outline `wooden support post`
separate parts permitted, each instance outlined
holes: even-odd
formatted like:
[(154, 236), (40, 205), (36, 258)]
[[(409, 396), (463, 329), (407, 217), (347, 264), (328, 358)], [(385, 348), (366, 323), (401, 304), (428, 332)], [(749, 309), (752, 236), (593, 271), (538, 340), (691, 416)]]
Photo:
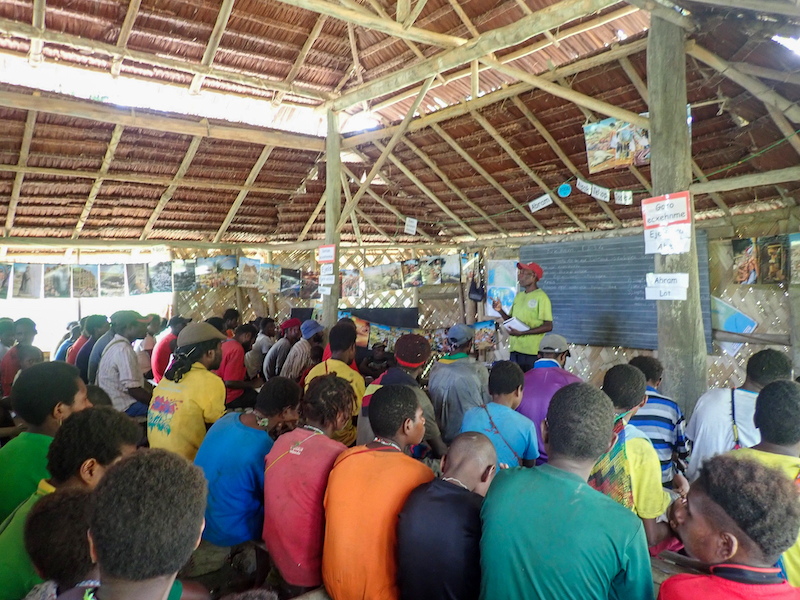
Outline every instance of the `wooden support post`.
[[(45, 30), (45, 22), (46, 0), (33, 0), (33, 10), (32, 25), (34, 29), (39, 31), (43, 34)], [(43, 61), (42, 54), (44, 43), (42, 37), (31, 39), (30, 47), (28, 57), (29, 62), (33, 67), (38, 65)]]
[[(218, 13), (216, 21), (210, 37), (207, 43), (201, 62), (202, 67), (210, 67), (213, 63), (216, 52), (219, 46), (233, 8), (234, 0), (224, 0)], [(198, 94), (205, 79), (205, 75), (201, 74), (195, 74), (189, 88), (189, 94)]]
[(800, 155), (800, 138), (796, 132), (794, 127), (790, 124), (783, 114), (773, 106), (769, 104), (765, 104), (771, 118), (782, 135), (787, 138), (788, 143), (789, 143), (798, 155)]
[[(687, 98), (685, 58), (685, 31), (674, 24), (653, 15), (648, 39), (647, 66), (650, 102), (651, 166), (654, 194), (659, 195), (688, 190), (691, 182), (691, 147), (685, 109)], [(665, 369), (663, 391), (678, 402), (686, 415), (690, 415), (698, 398), (707, 390), (707, 354), (700, 300), (697, 249), (693, 221), (690, 251), (684, 254), (655, 255), (655, 270), (660, 273), (689, 273), (689, 286), (686, 301), (658, 301), (658, 357)], [(690, 200), (694, 217), (693, 201)]]
[(322, 325), (328, 329), (334, 326), (338, 318), (338, 307), (340, 295), (339, 270), (339, 245), (340, 237), (337, 225), (340, 219), (342, 186), (341, 177), (341, 135), (339, 131), (339, 114), (329, 110), (327, 116), (326, 159), (325, 220), (325, 243), (336, 245), (333, 267), (334, 276), (334, 283), (331, 287), (331, 294), (322, 296)]
[[(135, 21), (139, 11), (142, 0), (130, 0), (124, 21), (119, 34), (116, 47), (125, 51)], [(123, 58), (122, 54), (113, 58), (111, 68), (111, 75), (116, 78), (120, 74)]]
[[(270, 291), (267, 295), (268, 308), (269, 312), (269, 316), (274, 319), (276, 318), (276, 307), (274, 294)], [(267, 263), (269, 264), (273, 264), (273, 251), (267, 251), (266, 253)]]

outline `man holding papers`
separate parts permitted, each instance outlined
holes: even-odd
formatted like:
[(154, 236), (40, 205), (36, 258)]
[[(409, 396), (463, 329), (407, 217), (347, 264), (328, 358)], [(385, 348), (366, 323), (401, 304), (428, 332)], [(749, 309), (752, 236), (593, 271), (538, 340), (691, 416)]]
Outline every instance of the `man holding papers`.
[(511, 361), (515, 362), (526, 372), (532, 368), (538, 356), (540, 342), (546, 333), (552, 331), (552, 312), (550, 300), (546, 293), (537, 287), (537, 283), (543, 276), (542, 268), (537, 263), (517, 263), (519, 284), (522, 289), (515, 297), (510, 313), (504, 311), (499, 298), (494, 299), (492, 306), (506, 321), (511, 320), (506, 326), (511, 336), (510, 343)]

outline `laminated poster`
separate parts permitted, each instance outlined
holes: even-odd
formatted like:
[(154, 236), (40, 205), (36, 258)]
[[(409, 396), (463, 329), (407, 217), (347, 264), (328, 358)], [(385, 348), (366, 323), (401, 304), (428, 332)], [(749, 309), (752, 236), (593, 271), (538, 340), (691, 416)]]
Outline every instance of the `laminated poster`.
[(302, 280), (300, 270), (281, 268), (280, 285), (280, 292), (283, 297), (299, 297), (300, 295)]
[(420, 259), (409, 259), (401, 263), (403, 276), (403, 288), (410, 288), (419, 287), (423, 285), (422, 277), (422, 272), (420, 266)]
[(349, 313), (345, 313), (355, 322), (357, 333), (356, 346), (363, 348), (368, 348), (371, 329), (370, 323), (357, 317), (352, 317)]
[(238, 287), (258, 288), (260, 265), (260, 260), (251, 258), (239, 257), (238, 266)]
[(12, 268), (12, 264), (8, 263), (2, 263), (0, 266), (0, 299), (8, 299), (9, 284), (10, 284)]
[(137, 264), (126, 264), (126, 273), (128, 285), (128, 293), (132, 296), (145, 294), (149, 293), (149, 285), (147, 264), (143, 263)]
[(124, 265), (105, 264), (99, 266), (100, 293), (101, 297), (121, 297), (125, 296), (125, 278), (126, 280)]
[(461, 279), (461, 258), (459, 254), (453, 254), (440, 257), (443, 261), (442, 268), (442, 284), (451, 284), (460, 283)]
[(319, 286), (319, 277), (318, 273), (312, 272), (307, 272), (302, 274), (302, 278), (300, 294), (300, 299), (316, 299), (321, 297)]
[(72, 265), (72, 294), (73, 298), (95, 298), (99, 296), (98, 269), (98, 265)]
[(800, 285), (800, 233), (797, 233), (788, 235), (790, 260), (790, 283), (794, 285)]
[(784, 234), (779, 236), (763, 237), (758, 238), (758, 255), (760, 264), (759, 273), (760, 276), (759, 283), (766, 284), (778, 284), (787, 282), (788, 278), (788, 238)]
[[(757, 327), (757, 322), (753, 319), (733, 306), (716, 297), (712, 296), (711, 311), (712, 325), (713, 329), (734, 333), (748, 334), (753, 332)], [(716, 342), (724, 352), (730, 356), (736, 356), (743, 344), (736, 342)]]
[(187, 292), (196, 291), (197, 287), (196, 278), (196, 260), (173, 260), (172, 265), (173, 285), (175, 291), (180, 291)]
[(737, 284), (746, 284), (748, 285), (757, 283), (759, 272), (759, 265), (757, 255), (757, 247), (754, 238), (732, 239), (733, 259), (733, 282)]
[(340, 271), (340, 275), (341, 297), (358, 297), (360, 294), (360, 272), (356, 269), (345, 269)]
[(496, 340), (495, 334), (496, 332), (496, 322), (493, 320), (477, 322), (474, 326), (474, 347), (478, 350), (486, 350), (495, 348)]
[(172, 262), (167, 261), (163, 262), (153, 263), (149, 264), (148, 272), (151, 292), (156, 293), (170, 292), (173, 290), (172, 285)]
[(421, 265), (423, 285), (442, 285), (442, 270), (444, 265), (444, 261), (443, 257), (437, 256), (421, 258)]
[(43, 268), (43, 264), (25, 264), (15, 263), (13, 269), (13, 298), (41, 298), (42, 292)]
[(478, 266), (479, 253), (463, 253), (461, 256), (461, 283), (470, 283), (474, 277), (477, 281), (479, 277)]
[(69, 265), (44, 265), (44, 298), (69, 298), (71, 293), (71, 273)]
[(516, 260), (491, 260), (487, 262), (487, 290), (486, 315), (492, 317), (500, 315), (492, 308), (492, 304), (495, 298), (500, 298), (503, 310), (507, 313), (510, 313), (514, 298), (517, 292), (517, 275)]
[(279, 265), (276, 265), (261, 263), (259, 269), (259, 275), (258, 288), (260, 292), (267, 293), (278, 294), (280, 291), (281, 273), (281, 269)]
[(207, 289), (221, 287), (235, 286), (237, 277), (237, 266), (238, 262), (236, 256), (214, 256), (216, 257), (202, 258), (197, 259), (195, 272), (196, 276), (197, 287), (201, 289)]

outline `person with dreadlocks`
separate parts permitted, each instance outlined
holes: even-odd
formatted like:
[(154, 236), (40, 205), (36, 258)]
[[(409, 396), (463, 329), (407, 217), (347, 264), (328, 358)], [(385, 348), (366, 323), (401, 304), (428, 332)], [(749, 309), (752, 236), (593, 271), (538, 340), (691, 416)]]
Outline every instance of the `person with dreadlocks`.
[(211, 325), (201, 322), (188, 324), (179, 334), (173, 363), (155, 389), (148, 411), (147, 429), (150, 447), (170, 450), (193, 461), (209, 427), (225, 413), (226, 388), (223, 380), (211, 371), (219, 367), (222, 357), (221, 343), (228, 338)]
[(324, 522), (323, 500), (330, 472), (336, 459), (347, 447), (331, 437), (351, 420), (353, 410), (357, 405), (357, 396), (350, 382), (334, 373), (315, 377), (309, 384), (300, 406), (303, 426), (279, 436), (266, 458), (266, 469), (264, 477), (264, 517), (263, 538), (270, 556), (282, 578), (281, 587), (291, 598), (323, 585), (321, 568)]

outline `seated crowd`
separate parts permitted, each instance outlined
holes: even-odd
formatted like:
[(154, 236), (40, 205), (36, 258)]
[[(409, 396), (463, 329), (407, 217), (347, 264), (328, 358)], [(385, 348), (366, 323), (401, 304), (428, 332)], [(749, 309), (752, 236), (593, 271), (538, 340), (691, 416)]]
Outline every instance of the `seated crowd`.
[(431, 362), (430, 342), (418, 334), (402, 335), (391, 354), (381, 342), (367, 354), (356, 348), (356, 324), (345, 317), (328, 331), (314, 320), (261, 318), (241, 324), (239, 312), (232, 308), (203, 322), (120, 311), (110, 316), (93, 315), (71, 324), (49, 363), (33, 342), (38, 330), (30, 318), (0, 323), (0, 600), (199, 600), (248, 589), (238, 600), (295, 598), (321, 589), (334, 600), (653, 599), (651, 559), (665, 551), (687, 571), (666, 579), (657, 592), (660, 600), (800, 598), (800, 384), (793, 381), (789, 357), (773, 349), (750, 356), (745, 383), (737, 389), (711, 389), (699, 399), (687, 424), (679, 404), (659, 392), (664, 369), (658, 359), (645, 355), (608, 369), (599, 389), (567, 371), (568, 341), (553, 332), (541, 338), (538, 359), (526, 373), (513, 361), (497, 361), (489, 369), (473, 357), (473, 328), (457, 324), (448, 331), (449, 353)]

